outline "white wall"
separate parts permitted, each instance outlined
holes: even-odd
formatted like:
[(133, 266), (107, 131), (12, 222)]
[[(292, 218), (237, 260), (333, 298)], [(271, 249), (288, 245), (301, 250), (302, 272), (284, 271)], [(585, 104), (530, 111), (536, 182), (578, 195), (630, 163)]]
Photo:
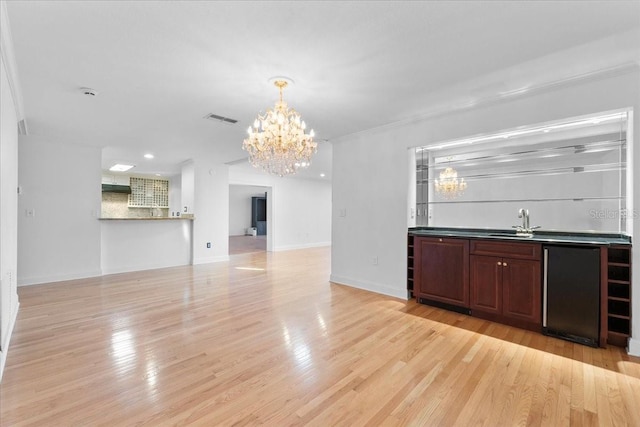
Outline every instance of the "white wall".
[(98, 219), (101, 201), (101, 148), (78, 144), (59, 142), (36, 136), (27, 136), (20, 139), (19, 150), (19, 183), (23, 191), (18, 204), (18, 283), (24, 285), (97, 276), (101, 274), (100, 257), (100, 225)]
[[(228, 260), (229, 199), (228, 166), (207, 160), (195, 160), (193, 164), (194, 182), (194, 190), (193, 212), (195, 216), (193, 224), (193, 244), (192, 255), (194, 264), (200, 264)], [(211, 155), (201, 158), (215, 158)], [(183, 174), (183, 189), (185, 177)], [(209, 249), (207, 243), (211, 244)]]
[(182, 179), (181, 174), (177, 174), (169, 177), (169, 216), (172, 216), (172, 213), (182, 212)]
[[(500, 130), (565, 118), (630, 107), (635, 108), (634, 125), (636, 130), (629, 143), (634, 145), (634, 163), (640, 166), (639, 132), (640, 98), (640, 72), (636, 66), (614, 75), (610, 74), (567, 82), (498, 101), (479, 103), (478, 107), (439, 115), (405, 124), (365, 132), (333, 141), (333, 189), (332, 280), (386, 294), (406, 299), (406, 253), (408, 173), (407, 148), (479, 134), (496, 132)], [(640, 355), (640, 250), (635, 250), (633, 257), (633, 336), (631, 351)], [(640, 241), (640, 219), (636, 218), (633, 237), (634, 242)], [(636, 203), (640, 200), (640, 185), (635, 185), (633, 192)], [(636, 166), (632, 180), (640, 183), (640, 168)], [(378, 257), (379, 265), (373, 265), (373, 257)]]
[(409, 142), (405, 133), (395, 130), (377, 132), (376, 134), (355, 136), (344, 142), (333, 145), (333, 214), (331, 281), (406, 299), (406, 253), (408, 177), (407, 147)]
[(103, 274), (108, 274), (185, 265), (191, 264), (191, 220), (185, 219), (170, 220), (100, 220), (101, 236), (101, 265)]
[(252, 173), (237, 167), (230, 167), (229, 172), (229, 183), (237, 185), (253, 185), (270, 187), (270, 197), (268, 201), (268, 239), (271, 238), (271, 250), (276, 251), (305, 248), (317, 246), (327, 246), (331, 244), (331, 216), (332, 196), (331, 183), (327, 181), (305, 179), (290, 177), (279, 177), (261, 173)]
[(182, 164), (180, 185), (181, 183), (181, 190), (180, 194), (181, 198), (179, 211), (182, 213), (193, 213), (195, 208), (194, 204), (195, 192), (195, 166), (193, 161), (189, 160)]
[(274, 187), (274, 208), (273, 217), (276, 224), (276, 231), (274, 251), (319, 246), (326, 246), (331, 244), (331, 183), (317, 180), (285, 179)]
[(252, 197), (264, 197), (268, 188), (264, 187), (239, 185), (229, 185), (229, 236), (236, 236), (245, 235), (247, 228), (251, 227)]
[[(6, 40), (3, 32), (2, 41), (3, 54), (0, 58), (0, 174), (0, 379), (1, 379), (11, 335), (17, 314), (19, 305), (17, 291), (17, 209), (18, 203), (16, 190), (18, 182), (18, 115), (7, 70), (4, 58), (6, 54), (5, 49)], [(0, 7), (3, 15), (6, 13), (4, 2)], [(3, 18), (2, 25), (6, 24)]]

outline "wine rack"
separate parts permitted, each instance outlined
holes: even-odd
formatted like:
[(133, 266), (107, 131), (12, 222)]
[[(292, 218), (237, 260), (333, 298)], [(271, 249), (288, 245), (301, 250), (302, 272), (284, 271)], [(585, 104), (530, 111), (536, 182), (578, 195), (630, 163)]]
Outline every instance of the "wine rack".
[(407, 260), (407, 289), (409, 298), (414, 298), (414, 236), (410, 234), (408, 235)]
[(603, 329), (606, 333), (606, 343), (617, 346), (625, 347), (631, 334), (631, 246), (612, 246), (602, 249), (603, 298), (602, 305), (603, 314), (601, 320)]

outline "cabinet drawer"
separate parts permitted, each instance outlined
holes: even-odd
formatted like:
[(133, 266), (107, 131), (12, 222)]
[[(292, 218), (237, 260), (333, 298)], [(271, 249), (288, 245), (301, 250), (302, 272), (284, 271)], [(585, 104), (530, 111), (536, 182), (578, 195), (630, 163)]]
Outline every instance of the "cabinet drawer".
[(418, 239), (423, 242), (438, 243), (445, 243), (454, 244), (463, 243), (468, 241), (468, 239), (459, 238), (453, 237), (431, 237), (417, 236)]
[(470, 245), (470, 253), (474, 255), (482, 255), (506, 257), (511, 258), (526, 259), (541, 260), (541, 244), (537, 243), (531, 243), (509, 242), (490, 240), (471, 240)]

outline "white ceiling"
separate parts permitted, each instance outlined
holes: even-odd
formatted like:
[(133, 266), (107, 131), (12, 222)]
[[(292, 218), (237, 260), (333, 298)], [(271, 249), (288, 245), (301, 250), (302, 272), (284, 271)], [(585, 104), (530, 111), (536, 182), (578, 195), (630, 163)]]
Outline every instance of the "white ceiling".
[[(427, 113), (447, 97), (447, 88), (460, 88), (462, 83), (476, 81), (475, 90), (451, 91), (447, 102), (473, 100), (470, 95), (504, 90), (503, 78), (517, 66), (540, 58), (640, 28), (640, 1), (453, 1), (405, 2), (365, 1), (344, 2), (188, 1), (9, 1), (7, 5), (29, 134), (103, 147), (103, 168), (117, 161), (135, 163), (137, 173), (176, 173), (181, 162), (199, 155), (208, 155), (220, 162), (233, 162), (247, 157), (241, 147), (247, 126), (278, 97), (276, 89), (267, 82), (270, 77), (282, 74), (293, 79), (296, 85), (285, 90), (284, 98), (313, 127), (319, 140), (328, 140)], [(303, 176), (318, 177), (322, 171), (330, 177), (331, 143), (322, 142), (313, 165)], [(610, 53), (619, 50), (640, 50), (637, 40), (605, 45), (608, 58), (625, 59)], [(209, 112), (239, 120), (236, 125), (227, 125), (203, 119)], [(93, 98), (82, 95), (80, 87), (95, 88), (100, 94)], [(601, 63), (603, 54), (592, 57), (593, 67), (611, 66)], [(157, 156), (151, 161), (142, 158), (147, 151)], [(528, 84), (525, 73), (513, 81)]]

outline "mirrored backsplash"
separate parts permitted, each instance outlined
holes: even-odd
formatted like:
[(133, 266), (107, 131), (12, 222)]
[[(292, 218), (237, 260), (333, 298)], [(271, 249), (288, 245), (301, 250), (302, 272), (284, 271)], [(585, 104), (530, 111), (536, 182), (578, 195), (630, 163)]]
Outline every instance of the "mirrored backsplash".
[(565, 120), (471, 138), (434, 144), (416, 149), (416, 225), (467, 227), (483, 227), (505, 229), (523, 224), (517, 213), (522, 208), (529, 210), (530, 226), (540, 226), (542, 230), (625, 232), (627, 220), (633, 217), (634, 212), (627, 210), (627, 141), (628, 112), (617, 112)]

